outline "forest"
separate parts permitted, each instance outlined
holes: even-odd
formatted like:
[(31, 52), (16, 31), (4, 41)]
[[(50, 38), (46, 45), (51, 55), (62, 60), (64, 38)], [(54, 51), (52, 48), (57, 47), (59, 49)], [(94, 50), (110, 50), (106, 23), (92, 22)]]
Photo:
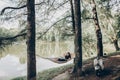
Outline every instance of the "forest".
[(120, 36), (120, 0), (7, 0), (5, 1), (0, 1), (0, 30), (0, 80), (120, 80), (120, 40), (119, 42)]

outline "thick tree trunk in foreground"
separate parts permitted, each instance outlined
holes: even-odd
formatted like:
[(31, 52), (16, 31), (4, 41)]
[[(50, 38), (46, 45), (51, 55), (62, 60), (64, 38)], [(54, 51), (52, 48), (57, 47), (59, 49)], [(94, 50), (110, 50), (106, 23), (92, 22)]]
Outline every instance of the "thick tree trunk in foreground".
[(73, 33), (75, 33), (75, 25), (74, 14), (73, 1), (74, 0), (70, 0), (71, 10), (72, 21)]
[(95, 1), (93, 0), (92, 0), (93, 2), (93, 11), (92, 9), (93, 13), (93, 17), (95, 24), (96, 33), (97, 41), (97, 55), (99, 56), (103, 56), (103, 50), (102, 37), (101, 29), (100, 28), (98, 18), (96, 7)]
[(27, 25), (28, 23), (27, 28), (27, 80), (36, 80), (36, 63), (35, 48), (35, 6), (34, 5), (35, 1), (33, 0), (27, 0), (27, 10), (28, 14), (27, 19)]
[(75, 10), (75, 42), (74, 40), (75, 44), (75, 53), (74, 66), (74, 71), (72, 71), (78, 75), (81, 75), (82, 69), (82, 37), (81, 24), (81, 14), (80, 9), (81, 11), (80, 4), (80, 0), (74, 0)]

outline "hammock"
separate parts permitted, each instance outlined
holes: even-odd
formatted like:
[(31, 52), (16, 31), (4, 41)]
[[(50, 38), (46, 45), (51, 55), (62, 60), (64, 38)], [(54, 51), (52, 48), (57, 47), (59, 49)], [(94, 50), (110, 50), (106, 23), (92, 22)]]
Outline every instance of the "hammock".
[(55, 63), (62, 64), (67, 62), (71, 60), (72, 60), (72, 58), (65, 61), (61, 61), (57, 60), (60, 58), (55, 57), (57, 58), (46, 58), (39, 55), (36, 56), (43, 58), (44, 59), (45, 59), (49, 60)]

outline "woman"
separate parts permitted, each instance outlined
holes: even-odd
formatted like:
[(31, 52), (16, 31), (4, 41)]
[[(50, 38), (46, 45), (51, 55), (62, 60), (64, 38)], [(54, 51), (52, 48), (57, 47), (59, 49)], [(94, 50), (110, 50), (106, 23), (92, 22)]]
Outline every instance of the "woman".
[(70, 52), (67, 52), (65, 56), (57, 59), (59, 60), (57, 61), (68, 61), (66, 60), (71, 59), (71, 55)]

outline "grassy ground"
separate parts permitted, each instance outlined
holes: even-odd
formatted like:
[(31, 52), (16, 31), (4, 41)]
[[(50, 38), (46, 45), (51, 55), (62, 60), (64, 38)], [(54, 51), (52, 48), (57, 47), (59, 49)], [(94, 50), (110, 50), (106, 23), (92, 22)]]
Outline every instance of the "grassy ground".
[[(37, 80), (50, 80), (54, 77), (62, 73), (63, 73), (70, 68), (74, 66), (71, 64), (70, 65), (62, 66), (63, 67), (53, 68), (48, 70), (42, 71), (44, 72), (39, 72), (37, 75)], [(27, 80), (26, 77), (18, 77), (13, 79), (11, 80)], [(107, 54), (107, 56), (111, 56), (119, 54), (120, 52), (115, 52)], [(86, 60), (82, 63), (84, 64), (89, 63), (89, 61), (93, 60), (95, 58), (91, 58)]]
[[(39, 72), (37, 75), (37, 80), (51, 80), (51, 79), (59, 74), (60, 74), (67, 70), (67, 69), (72, 67), (74, 65), (70, 64), (68, 65), (56, 68), (52, 68), (44, 71), (43, 72)], [(26, 77), (26, 76), (22, 77), (18, 77), (11, 80), (27, 80)]]

